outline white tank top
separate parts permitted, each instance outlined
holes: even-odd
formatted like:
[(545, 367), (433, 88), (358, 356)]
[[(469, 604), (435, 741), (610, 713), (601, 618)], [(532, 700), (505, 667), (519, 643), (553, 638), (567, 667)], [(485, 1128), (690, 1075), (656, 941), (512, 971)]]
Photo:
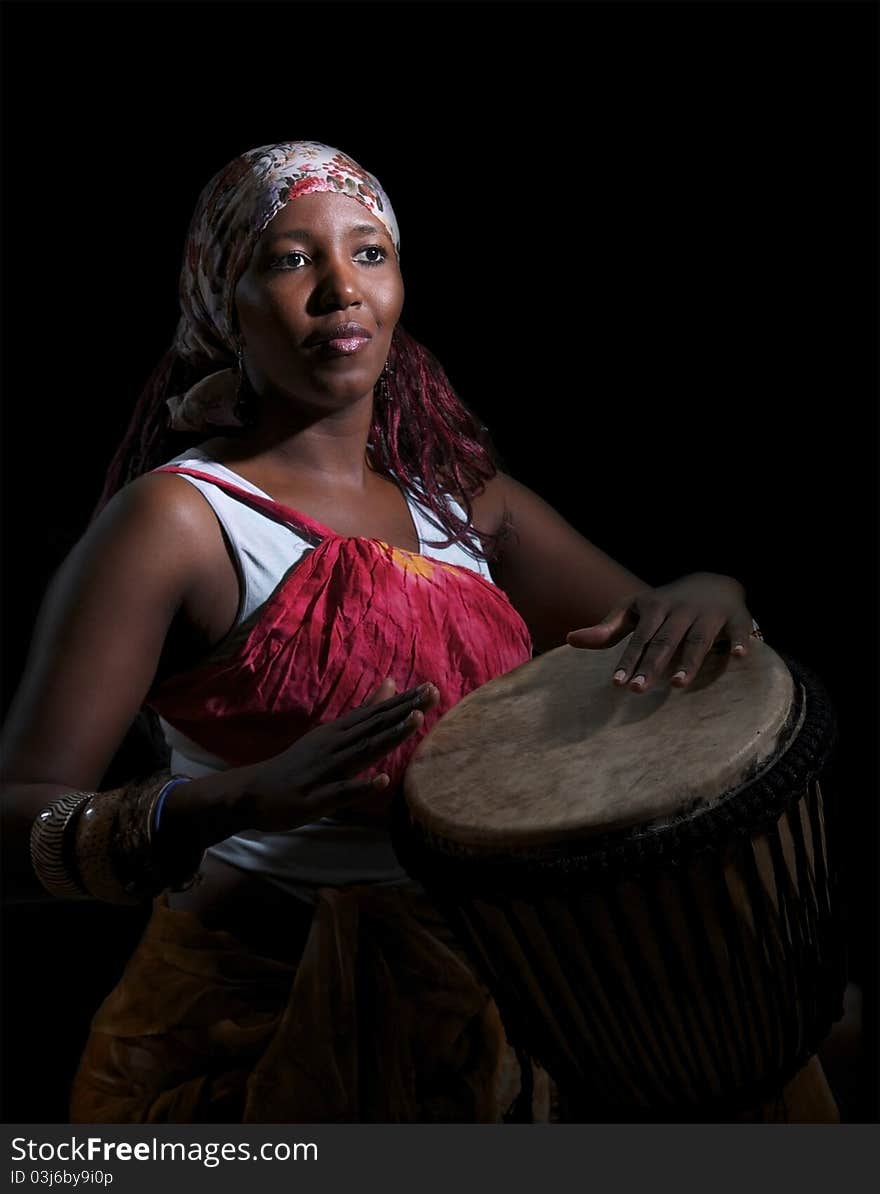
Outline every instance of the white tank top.
[[(410, 883), (393, 852), (387, 827), (375, 824), (359, 824), (350, 812), (344, 820), (328, 817), (290, 831), (267, 833), (249, 830), (210, 847), (209, 854), (240, 869), (259, 873), (261, 877), (303, 899), (314, 900), (314, 887), (367, 883)], [(200, 491), (212, 508), (228, 540), (239, 579), (240, 600), (233, 630), (267, 600), (292, 565), (313, 546), (290, 527), (275, 521), (210, 482), (181, 474), (184, 479)], [(442, 548), (427, 545), (446, 536), (431, 512), (401, 486), (418, 536), (420, 553), (474, 570), (487, 580), (492, 581), (487, 562), (458, 543)], [(167, 721), (158, 719), (171, 751), (171, 773), (196, 778), (228, 769), (226, 763), (175, 730)], [(193, 448), (168, 462), (207, 473), (263, 498), (269, 496), (223, 464), (213, 461), (202, 449)], [(464, 511), (452, 498), (446, 498), (450, 509), (463, 519)]]

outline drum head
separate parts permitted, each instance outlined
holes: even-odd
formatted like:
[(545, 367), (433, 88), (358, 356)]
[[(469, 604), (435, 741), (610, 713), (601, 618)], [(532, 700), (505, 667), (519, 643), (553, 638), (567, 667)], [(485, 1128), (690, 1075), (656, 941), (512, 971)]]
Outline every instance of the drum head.
[(419, 745), (405, 779), (404, 794), (412, 818), (429, 833), (474, 851), (536, 846), (566, 838), (585, 838), (638, 825), (660, 825), (708, 806), (766, 769), (780, 752), (783, 729), (787, 739), (795, 687), (786, 664), (767, 644), (753, 639), (743, 659), (711, 651), (694, 683), (685, 690), (671, 688), (667, 680), (644, 695), (616, 688), (610, 680), (624, 645), (598, 651), (561, 646), (476, 689), (448, 712)]

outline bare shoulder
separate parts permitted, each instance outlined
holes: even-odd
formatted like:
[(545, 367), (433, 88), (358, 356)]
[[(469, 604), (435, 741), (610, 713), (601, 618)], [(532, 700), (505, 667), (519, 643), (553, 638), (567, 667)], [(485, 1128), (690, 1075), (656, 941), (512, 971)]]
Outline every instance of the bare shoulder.
[(200, 493), (183, 479), (172, 474), (152, 473), (136, 479), (117, 493), (92, 522), (57, 573), (52, 588), (61, 600), (79, 600), (85, 592), (99, 586), (139, 605), (142, 597), (164, 598), (174, 606), (189, 591), (223, 547), (211, 509)]
[(141, 531), (160, 533), (174, 532), (180, 534), (197, 533), (210, 523), (210, 509), (198, 491), (184, 478), (171, 473), (153, 472), (136, 479), (127, 485), (112, 498), (93, 525), (106, 534), (135, 525)]
[(148, 558), (154, 567), (174, 567), (189, 570), (213, 558), (222, 542), (213, 512), (202, 494), (184, 478), (170, 473), (149, 473), (131, 482), (115, 495), (88, 529), (76, 550), (80, 552), (108, 554), (133, 561), (139, 556)]

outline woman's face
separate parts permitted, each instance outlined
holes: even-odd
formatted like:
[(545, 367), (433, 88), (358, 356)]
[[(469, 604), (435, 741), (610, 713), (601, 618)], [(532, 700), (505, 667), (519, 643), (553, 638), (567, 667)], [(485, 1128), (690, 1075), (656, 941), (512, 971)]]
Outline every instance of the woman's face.
[(318, 193), (293, 199), (270, 222), (256, 246), (250, 264), (235, 289), (235, 303), (248, 374), (258, 392), (272, 391), (329, 409), (338, 409), (370, 394), (383, 368), (403, 303), (403, 285), (392, 241), (383, 225), (358, 201), (342, 195)]

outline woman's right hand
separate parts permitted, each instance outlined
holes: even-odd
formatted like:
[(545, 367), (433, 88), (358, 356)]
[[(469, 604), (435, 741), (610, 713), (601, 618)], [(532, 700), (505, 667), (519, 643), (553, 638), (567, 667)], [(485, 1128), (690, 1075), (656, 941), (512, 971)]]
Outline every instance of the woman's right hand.
[(398, 746), (424, 723), (424, 713), (439, 702), (439, 690), (431, 682), (394, 695), (394, 682), (386, 678), (362, 706), (307, 733), (279, 755), (234, 771), (241, 787), (235, 801), (234, 818), (241, 830), (284, 831), (319, 819), (362, 798), (372, 797), (388, 786), (389, 776), (384, 773), (368, 778), (358, 775)]

